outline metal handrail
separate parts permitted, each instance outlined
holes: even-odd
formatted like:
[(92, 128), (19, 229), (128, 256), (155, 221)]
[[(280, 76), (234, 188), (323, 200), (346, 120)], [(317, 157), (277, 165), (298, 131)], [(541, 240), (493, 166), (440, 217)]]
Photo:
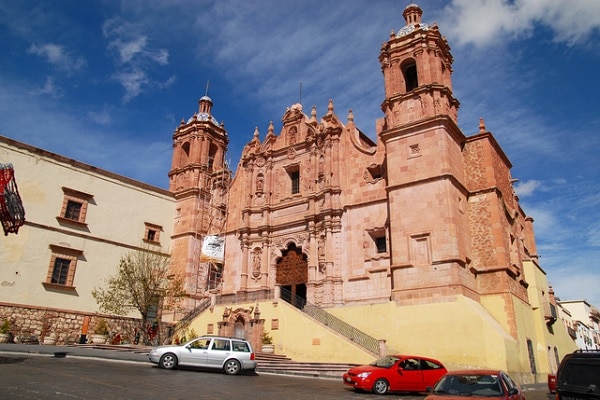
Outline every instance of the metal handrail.
[[(295, 295), (285, 288), (281, 288), (281, 300), (285, 301), (320, 323), (326, 326), (341, 335), (347, 338), (375, 356), (379, 356), (379, 341), (375, 338), (356, 328), (344, 321), (334, 316), (316, 305), (307, 302), (305, 298)], [(178, 331), (189, 325), (194, 318), (210, 307), (211, 303), (211, 299), (207, 298), (201, 301), (199, 305), (192, 310), (177, 322), (174, 332)], [(272, 290), (259, 296), (244, 296), (241, 298), (238, 296), (217, 296), (216, 304), (226, 304), (249, 300), (260, 301), (270, 297)]]
[(209, 298), (205, 298), (193, 309), (182, 318), (178, 321), (175, 327), (174, 332), (181, 330), (190, 324), (194, 318), (210, 307), (211, 302)]
[(319, 307), (306, 301), (306, 299), (291, 293), (288, 289), (281, 288), (281, 299), (292, 305), (319, 322), (325, 325), (336, 332), (352, 341), (358, 345), (376, 356), (379, 356), (379, 341), (375, 338), (356, 328), (344, 321), (336, 317)]

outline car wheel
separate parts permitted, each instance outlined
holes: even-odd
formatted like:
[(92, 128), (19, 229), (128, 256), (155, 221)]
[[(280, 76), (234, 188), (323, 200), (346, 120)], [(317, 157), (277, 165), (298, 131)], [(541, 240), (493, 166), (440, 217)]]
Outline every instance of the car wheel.
[(224, 368), (224, 372), (229, 375), (235, 375), (239, 373), (241, 369), (241, 365), (240, 365), (239, 361), (232, 359), (226, 361), (223, 368)]
[(159, 365), (161, 368), (168, 369), (173, 369), (177, 366), (178, 362), (177, 357), (172, 353), (166, 353), (160, 358)]
[(387, 381), (384, 379), (379, 379), (374, 382), (373, 387), (372, 389), (375, 394), (378, 394), (383, 395), (387, 393), (389, 389), (389, 385)]

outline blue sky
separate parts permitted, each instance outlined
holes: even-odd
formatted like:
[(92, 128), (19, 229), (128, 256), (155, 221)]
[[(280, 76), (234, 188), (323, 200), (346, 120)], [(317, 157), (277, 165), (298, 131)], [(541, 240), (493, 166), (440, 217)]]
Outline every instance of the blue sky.
[[(325, 115), (329, 98), (334, 100), (335, 112), (344, 120), (352, 108), (358, 128), (375, 139), (375, 119), (382, 117), (383, 81), (378, 59), (381, 44), (404, 25), (402, 11), (410, 1), (384, 0), (232, 0), (228, 1), (160, 0), (76, 0), (16, 1), (0, 0), (0, 135), (8, 137), (167, 189), (174, 128), (194, 114), (210, 80), (209, 95), (214, 102), (213, 115), (225, 124), (231, 140), (227, 159), (236, 167), (243, 145), (251, 140), (256, 126), (264, 139), (270, 120), (279, 130), (285, 109), (300, 100), (300, 82), (305, 113), (315, 104), (319, 116)], [(600, 162), (597, 154), (600, 147), (600, 2), (596, 0), (456, 0), (448, 1), (422, 0), (423, 22), (437, 25), (448, 40), (454, 57), (453, 90), (460, 103), (459, 123), (465, 135), (477, 134), (480, 116), (513, 163), (512, 175), (525, 212), (533, 217), (541, 265), (560, 299), (585, 299), (600, 308)]]

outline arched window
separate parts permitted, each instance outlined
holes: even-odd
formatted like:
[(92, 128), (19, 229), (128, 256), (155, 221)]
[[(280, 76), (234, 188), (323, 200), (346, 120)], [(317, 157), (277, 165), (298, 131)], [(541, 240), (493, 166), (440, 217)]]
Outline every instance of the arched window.
[(403, 65), (402, 70), (404, 77), (406, 85), (406, 92), (409, 92), (414, 89), (418, 87), (418, 80), (416, 64), (414, 60), (410, 60)]
[(208, 169), (211, 170), (212, 170), (214, 164), (215, 158), (217, 154), (218, 148), (214, 143), (211, 143), (210, 145), (209, 152)]
[(182, 146), (181, 163), (182, 166), (188, 164), (190, 155), (190, 144), (189, 142), (185, 142)]

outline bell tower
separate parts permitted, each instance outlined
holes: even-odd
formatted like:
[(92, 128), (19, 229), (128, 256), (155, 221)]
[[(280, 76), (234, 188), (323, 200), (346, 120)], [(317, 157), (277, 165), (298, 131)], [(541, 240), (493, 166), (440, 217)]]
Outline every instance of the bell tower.
[(207, 272), (200, 261), (200, 256), (203, 239), (209, 232), (211, 217), (211, 202), (216, 191), (214, 184), (228, 173), (224, 160), (229, 140), (223, 124), (219, 124), (212, 114), (212, 100), (207, 96), (200, 97), (198, 112), (186, 121), (182, 120), (173, 135), (173, 148), (172, 167), (168, 174), (170, 182), (169, 190), (174, 194), (176, 201), (171, 253), (171, 267), (175, 272), (184, 273), (190, 304), (183, 304), (184, 309), (193, 307), (196, 298), (200, 298), (206, 288)]
[(407, 24), (396, 34), (392, 31), (389, 41), (383, 44), (379, 58), (384, 76), (385, 92), (386, 98), (382, 106), (389, 128), (405, 124), (418, 119), (438, 115), (448, 115), (456, 124), (459, 103), (452, 95), (451, 75), (453, 58), (450, 52), (450, 48), (445, 38), (440, 33), (436, 24), (432, 26), (421, 22), (422, 10), (417, 5), (411, 4), (402, 12)]
[(411, 3), (402, 13), (406, 23), (397, 33), (392, 32), (388, 41), (383, 43), (379, 58), (384, 78), (385, 96), (382, 106), (385, 117), (379, 136), (386, 149), (386, 169), (389, 212), (392, 288), (392, 298), (404, 304), (441, 301), (444, 297), (462, 294), (473, 296), (474, 283), (472, 274), (468, 273), (469, 227), (466, 211), (467, 193), (465, 183), (462, 150), (466, 139), (456, 124), (459, 102), (453, 97), (451, 78), (453, 60), (448, 43), (435, 25), (431, 26), (421, 21), (422, 9)]

